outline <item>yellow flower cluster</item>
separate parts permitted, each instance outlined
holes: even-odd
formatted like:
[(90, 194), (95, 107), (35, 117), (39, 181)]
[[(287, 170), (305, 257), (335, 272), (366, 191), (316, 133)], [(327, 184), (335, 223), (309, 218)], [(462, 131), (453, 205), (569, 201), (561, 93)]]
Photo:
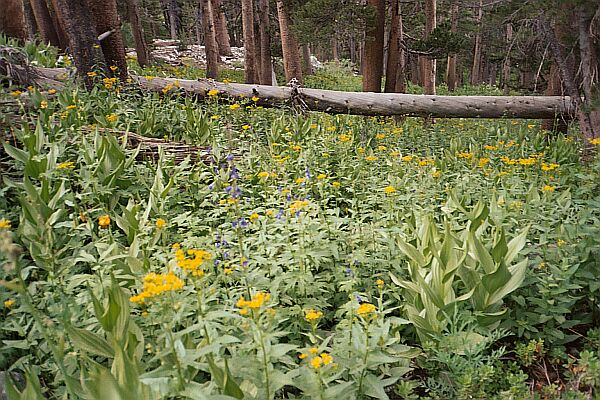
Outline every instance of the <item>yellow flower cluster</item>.
[(10, 229), (11, 227), (11, 221), (7, 219), (3, 218), (1, 218), (0, 221), (0, 229)]
[(308, 358), (306, 357), (311, 356), (310, 362), (310, 366), (316, 370), (320, 369), (322, 366), (331, 364), (333, 361), (333, 357), (329, 354), (324, 352), (319, 355), (315, 355), (318, 353), (318, 349), (315, 347), (310, 347), (306, 353), (300, 353), (298, 357), (302, 360)]
[(456, 155), (458, 158), (471, 159), (473, 157), (473, 153), (469, 152), (457, 152)]
[(396, 191), (395, 187), (390, 185), (390, 186), (385, 187), (383, 190), (386, 194), (392, 194), (396, 192)]
[(9, 309), (16, 304), (16, 301), (13, 299), (9, 299), (5, 301), (4, 302), (4, 307), (8, 309)]
[(165, 274), (150, 273), (144, 277), (143, 291), (137, 295), (130, 297), (130, 301), (135, 303), (142, 304), (146, 302), (146, 300), (168, 291), (174, 291), (183, 288), (183, 281), (172, 272)]
[(596, 139), (591, 139), (590, 138), (589, 143), (593, 145), (597, 145), (600, 146), (600, 138), (594, 138)]
[(103, 215), (99, 217), (98, 222), (99, 226), (104, 229), (109, 227), (108, 226), (110, 225), (111, 221), (110, 216), (108, 215)]
[(340, 134), (338, 137), (338, 138), (340, 141), (341, 142), (348, 142), (352, 140), (352, 136), (348, 134)]
[(68, 162), (64, 162), (57, 165), (57, 169), (71, 169), (75, 168), (74, 162), (70, 161)]
[(551, 171), (556, 169), (560, 167), (560, 165), (555, 163), (546, 163), (542, 162), (541, 166), (541, 170), (544, 171)]
[(310, 322), (316, 321), (316, 320), (320, 319), (323, 315), (324, 314), (320, 311), (317, 311), (313, 309), (312, 309), (305, 311), (305, 319)]
[(113, 113), (105, 116), (107, 122), (112, 123), (116, 122), (118, 117), (117, 116), (117, 115)]
[(210, 97), (217, 96), (219, 92), (217, 89), (212, 89), (208, 91), (207, 94)]
[(236, 304), (236, 307), (240, 308), (240, 315), (247, 315), (250, 309), (256, 310), (262, 307), (270, 298), (270, 294), (263, 292), (257, 292), (250, 300), (246, 300), (244, 296), (241, 297)]
[(381, 279), (377, 279), (375, 283), (376, 283), (377, 288), (381, 290), (384, 288), (385, 282)]
[(110, 78), (106, 77), (102, 79), (104, 86), (107, 90), (112, 90), (117, 84), (118, 78)]
[(203, 250), (199, 250), (191, 249), (187, 250), (187, 254), (193, 258), (187, 258), (183, 250), (178, 246), (174, 246), (176, 251), (175, 256), (178, 266), (185, 271), (192, 274), (193, 276), (200, 277), (204, 275), (204, 271), (200, 268), (203, 263), (208, 260), (212, 259), (212, 254), (208, 252)]
[(305, 200), (303, 201), (295, 201), (291, 203), (289, 207), (291, 212), (294, 212), (299, 211), (305, 208), (309, 205), (309, 201)]
[(543, 187), (543, 191), (546, 192), (554, 192), (556, 188), (555, 186), (546, 185)]
[(166, 220), (165, 220), (162, 218), (157, 218), (156, 223), (155, 222), (157, 229), (161, 229), (165, 227), (166, 225)]
[(374, 161), (378, 160), (378, 157), (376, 156), (368, 156), (364, 159), (367, 161)]
[(361, 303), (359, 307), (357, 308), (356, 312), (359, 316), (363, 317), (367, 317), (368, 316), (376, 311), (376, 307), (372, 304), (368, 303)]

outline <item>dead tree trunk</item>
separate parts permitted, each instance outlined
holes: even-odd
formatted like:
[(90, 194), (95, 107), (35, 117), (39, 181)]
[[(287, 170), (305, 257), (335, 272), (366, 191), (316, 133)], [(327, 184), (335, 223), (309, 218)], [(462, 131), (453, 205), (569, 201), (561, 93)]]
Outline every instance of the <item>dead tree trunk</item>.
[[(548, 85), (544, 94), (547, 96), (564, 96), (565, 94), (563, 90), (559, 73), (556, 63), (552, 63), (550, 69), (548, 80)], [(568, 127), (567, 119), (564, 116), (558, 115), (554, 118), (546, 119), (542, 120), (541, 126), (542, 130), (545, 130), (553, 132), (567, 133)]]
[[(287, 106), (300, 97), (303, 105), (314, 111), (319, 111), (335, 114), (352, 114), (374, 116), (393, 116), (397, 115), (457, 118), (529, 118), (538, 119), (549, 118), (559, 114), (568, 114), (574, 111), (570, 97), (519, 96), (440, 96), (387, 93), (347, 92), (313, 89), (280, 87), (261, 85), (222, 83), (207, 79), (187, 80), (171, 78), (158, 78), (149, 79), (135, 75), (131, 78), (144, 90), (162, 92), (165, 86), (178, 84), (182, 92), (201, 97), (208, 96), (209, 90), (218, 90), (222, 95), (238, 99), (247, 99), (253, 96), (259, 97), (258, 105), (270, 107), (282, 105)], [(49, 88), (59, 88), (64, 85), (58, 78), (65, 75), (66, 69), (32, 68), (36, 73), (29, 76), (34, 82)], [(1, 73), (6, 74), (7, 70), (14, 71), (16, 78), (27, 74), (24, 67), (12, 64)]]
[(46, 0), (30, 0), (30, 2), (35, 18), (42, 39), (45, 43), (49, 43), (54, 46), (59, 47), (60, 43), (58, 35), (54, 25), (47, 5)]
[(591, 38), (592, 21), (594, 16), (594, 10), (588, 10), (585, 5), (579, 5), (577, 11), (577, 20), (579, 43), (581, 65), (582, 87), (584, 99), (583, 103), (589, 115), (590, 122), (593, 132), (592, 138), (600, 137), (600, 106), (594, 103), (593, 88), (594, 84), (600, 82), (597, 57)]
[[(456, 89), (457, 85), (457, 57), (458, 57), (456, 53), (452, 53), (448, 55), (446, 79), (448, 90), (452, 92)], [(451, 32), (456, 33), (458, 29), (459, 5), (457, 1), (452, 4), (451, 15)]]
[(230, 43), (230, 39), (227, 28), (227, 21), (224, 13), (221, 7), (221, 0), (211, 0), (211, 9), (213, 14), (213, 18), (215, 30), (216, 39), (218, 46), (219, 51), (219, 55), (224, 56), (232, 56), (232, 52)]
[(143, 26), (140, 19), (138, 1), (136, 0), (127, 0), (128, 13), (128, 17), (133, 35), (134, 38), (138, 64), (142, 67), (146, 66), (149, 61), (149, 53), (144, 34)]
[(213, 11), (211, 5), (211, 0), (201, 0), (202, 16), (202, 22), (203, 28), (206, 59), (206, 77), (212, 79), (218, 79), (218, 46), (217, 44), (214, 26)]
[(106, 63), (109, 68), (107, 72), (110, 75), (119, 77), (124, 83), (127, 79), (127, 67), (124, 42), (121, 30), (121, 24), (117, 9), (117, 5), (115, 0), (88, 0), (94, 19), (97, 33), (99, 38), (102, 38), (100, 42)]
[(478, 13), (476, 21), (477, 25), (477, 32), (475, 37), (475, 41), (473, 53), (473, 61), (471, 73), (471, 85), (478, 85), (482, 83), (481, 70), (482, 39), (481, 34), (481, 26), (483, 14), (483, 0), (479, 1)]
[(288, 82), (295, 78), (297, 80), (301, 83), (303, 82), (302, 70), (299, 52), (299, 48), (297, 40), (291, 29), (292, 24), (286, 7), (282, 0), (277, 0), (277, 6), (282, 46), (284, 67), (286, 79)]
[(365, 43), (365, 50), (363, 64), (363, 92), (381, 92), (381, 83), (383, 72), (384, 29), (385, 29), (385, 0), (367, 0), (367, 4), (375, 10), (375, 20), (366, 28)]
[(24, 18), (28, 33), (28, 37), (34, 37), (38, 32), (37, 24), (35, 20), (35, 16), (29, 0), (23, 0), (23, 8)]
[(313, 70), (312, 66), (310, 50), (308, 44), (305, 44), (301, 46), (302, 54), (302, 68), (303, 76), (309, 75), (313, 74)]

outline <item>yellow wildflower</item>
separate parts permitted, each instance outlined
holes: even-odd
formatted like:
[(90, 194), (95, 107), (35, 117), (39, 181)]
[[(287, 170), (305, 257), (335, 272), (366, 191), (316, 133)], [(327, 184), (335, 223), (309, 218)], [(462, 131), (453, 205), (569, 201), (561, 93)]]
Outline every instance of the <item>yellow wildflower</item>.
[(367, 161), (374, 161), (378, 160), (378, 157), (376, 156), (368, 156), (364, 159)]
[(162, 218), (158, 218), (156, 221), (155, 226), (156, 224), (157, 229), (161, 229), (165, 227), (166, 225), (166, 220)]
[(9, 300), (4, 301), (4, 306), (5, 308), (9, 309), (17, 302), (13, 299), (9, 299)]
[(211, 97), (218, 95), (219, 91), (215, 89), (212, 89), (208, 91), (207, 95)]
[(112, 72), (114, 72), (119, 68), (115, 65), (112, 65), (109, 67)]
[(57, 165), (57, 169), (71, 169), (75, 168), (74, 163), (75, 162), (70, 161), (68, 162), (64, 162)]
[(543, 187), (543, 191), (546, 192), (554, 192), (556, 188), (555, 186), (546, 185)]
[(496, 146), (489, 145), (485, 145), (484, 148), (486, 150), (494, 151), (498, 149), (498, 147)]
[(362, 303), (358, 308), (356, 311), (359, 316), (364, 317), (365, 317), (372, 313), (376, 311), (376, 307), (372, 304), (368, 303)]
[(385, 138), (385, 134), (381, 133), (380, 133), (376, 135), (376, 139), (380, 140)]
[(541, 170), (546, 171), (551, 171), (560, 167), (560, 165), (555, 163), (546, 163), (542, 162), (541, 166)]
[(45, 101), (41, 101), (40, 106), (41, 109), (47, 109), (48, 107), (48, 102), (44, 100)]
[(597, 145), (600, 146), (600, 138), (594, 138), (596, 139), (591, 139), (590, 138), (589, 143), (593, 145)]
[(336, 182), (332, 182), (332, 186), (336, 188), (339, 188), (341, 186), (340, 182), (334, 181)]
[(259, 214), (257, 213), (252, 213), (249, 217), (250, 221), (255, 221), (259, 218)]
[(179, 248), (175, 252), (175, 257), (177, 264), (180, 268), (196, 277), (200, 277), (204, 275), (204, 271), (201, 269), (201, 265), (206, 261), (212, 259), (212, 254), (208, 252), (203, 250), (189, 249), (187, 251), (187, 255), (192, 256), (188, 258), (183, 250)]
[(297, 152), (301, 150), (302, 149), (301, 146), (297, 145), (293, 145), (295, 146), (292, 146), (292, 150), (296, 151)]
[(318, 350), (316, 347), (312, 347), (308, 349), (308, 351), (309, 353), (314, 355), (315, 354), (319, 351)]
[(247, 125), (243, 125), (242, 128), (244, 130), (248, 130), (252, 127), (251, 126), (246, 124)]
[(304, 178), (297, 178), (295, 181), (296, 184), (300, 184), (304, 183), (306, 179)]
[(145, 303), (147, 299), (150, 299), (168, 291), (174, 291), (183, 288), (183, 281), (172, 272), (165, 274), (148, 273), (144, 278), (143, 289), (141, 293), (130, 297), (130, 301), (136, 303), (141, 304)]
[(100, 228), (106, 228), (110, 225), (111, 221), (110, 216), (108, 215), (103, 215), (99, 217), (98, 222)]
[(396, 191), (395, 187), (390, 185), (390, 186), (385, 187), (383, 190), (386, 194), (392, 194), (396, 192)]
[(253, 96), (251, 99), (252, 101), (256, 103), (257, 101), (258, 103), (259, 99), (257, 96)]
[(300, 353), (298, 356), (300, 360), (301, 359), (302, 360), (306, 358), (308, 356), (304, 353)]
[[(249, 300), (245, 300), (244, 296), (241, 297), (236, 304), (236, 307), (240, 308), (240, 314), (244, 315), (244, 314), (248, 312), (248, 309), (256, 310), (262, 307), (270, 298), (270, 294), (263, 292), (258, 292)], [(241, 312), (245, 310), (245, 313)]]
[(106, 115), (105, 117), (107, 121), (107, 122), (112, 123), (116, 122), (118, 117), (117, 116), (117, 115), (113, 113), (113, 114)]
[(436, 170), (431, 173), (431, 176), (435, 178), (438, 178), (442, 175), (441, 171), (437, 170)]
[(483, 157), (479, 159), (479, 167), (483, 167), (488, 163), (490, 162), (490, 159), (486, 157)]
[(314, 124), (310, 124), (310, 128), (312, 129), (316, 129), (318, 126), (319, 125), (312, 123)]
[(0, 229), (10, 229), (12, 225), (11, 226), (11, 221), (7, 219), (3, 218), (1, 219), (0, 220)]
[(156, 77), (157, 76), (147, 75), (145, 77), (146, 80), (151, 81), (155, 79)]
[(75, 109), (78, 107), (75, 105), (68, 105), (66, 108), (66, 110), (70, 110)]
[(402, 157), (402, 161), (409, 162), (413, 160), (413, 156), (411, 155), (407, 155)]
[(229, 106), (230, 110), (236, 110), (240, 108), (240, 105), (237, 103), (233, 103), (235, 104), (232, 104)]
[(92, 71), (93, 72), (88, 72), (87, 75), (89, 77), (96, 77), (97, 75), (97, 73)]
[(330, 355), (326, 353), (321, 353), (320, 356), (322, 360), (324, 365), (328, 365), (333, 362), (333, 357)]
[(352, 136), (351, 136), (348, 134), (342, 134), (338, 136), (338, 139), (342, 142), (348, 142), (352, 140)]
[(560, 247), (564, 246), (566, 243), (566, 241), (561, 239), (560, 238), (557, 242), (557, 246)]
[(12, 97), (17, 97), (22, 96), (20, 95), (24, 92), (22, 92), (19, 90), (15, 90), (10, 93)]
[(303, 201), (295, 201), (291, 203), (289, 207), (291, 212), (294, 212), (299, 211), (305, 208), (309, 205), (309, 201), (305, 200)]
[(265, 179), (269, 177), (270, 176), (269, 172), (264, 171), (257, 173), (258, 178), (263, 179)]
[(457, 152), (456, 155), (459, 158), (469, 159), (473, 157), (473, 153), (469, 152)]
[(322, 366), (323, 362), (322, 358), (318, 356), (315, 356), (310, 362), (311, 366), (316, 370), (320, 368)]
[(327, 177), (327, 175), (325, 174), (319, 174), (318, 176), (317, 174), (317, 179), (319, 180), (326, 179)]
[(380, 290), (383, 289), (385, 282), (381, 279), (377, 279), (375, 283), (376, 283), (376, 285)]
[(305, 319), (310, 322), (316, 321), (316, 320), (320, 319), (323, 315), (324, 314), (320, 311), (317, 311), (313, 309), (312, 309), (305, 311)]

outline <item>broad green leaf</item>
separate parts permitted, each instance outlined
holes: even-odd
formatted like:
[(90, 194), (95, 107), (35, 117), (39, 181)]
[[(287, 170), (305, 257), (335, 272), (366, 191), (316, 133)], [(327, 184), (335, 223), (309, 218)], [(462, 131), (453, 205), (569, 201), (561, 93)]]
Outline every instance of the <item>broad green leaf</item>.
[(494, 262), (492, 258), (487, 250), (481, 242), (475, 235), (473, 232), (469, 232), (469, 241), (478, 261), (483, 268), (486, 274), (490, 274), (494, 272), (496, 268)]
[(363, 379), (363, 386), (362, 393), (374, 398), (386, 400), (389, 400), (389, 398), (385, 391), (384, 382), (376, 376), (368, 372)]
[(505, 257), (505, 261), (507, 265), (511, 264), (518, 254), (524, 247), (526, 243), (526, 239), (529, 228), (528, 226), (527, 228), (523, 229), (521, 233), (515, 237), (508, 243), (506, 256)]
[(87, 330), (74, 327), (67, 327), (66, 330), (74, 345), (81, 350), (97, 355), (109, 358), (113, 358), (115, 354), (114, 351), (108, 342), (103, 338), (96, 334)]

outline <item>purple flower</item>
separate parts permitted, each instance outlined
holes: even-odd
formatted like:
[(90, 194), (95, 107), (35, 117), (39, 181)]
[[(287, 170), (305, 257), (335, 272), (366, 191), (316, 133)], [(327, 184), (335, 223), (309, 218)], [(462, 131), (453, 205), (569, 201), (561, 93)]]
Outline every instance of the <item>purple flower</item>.
[(244, 219), (246, 218), (241, 218), (239, 222), (240, 227), (244, 228), (248, 226), (248, 224), (247, 220)]
[(226, 250), (224, 253), (223, 251), (223, 258), (229, 258), (229, 254)]
[(308, 180), (312, 179), (311, 178), (311, 175), (308, 167), (305, 168), (305, 173)]
[(295, 213), (295, 216), (297, 219), (300, 215), (301, 211), (299, 210), (298, 209)]
[(356, 299), (360, 304), (362, 301), (361, 297), (357, 294), (355, 294)]
[(277, 218), (278, 220), (282, 218), (284, 212), (283, 208), (282, 210), (281, 208), (276, 216), (276, 220)]
[(243, 268), (244, 267), (247, 267), (249, 263), (249, 260), (245, 259), (242, 263)]
[(212, 191), (214, 188), (214, 183), (211, 183), (208, 187), (208, 189)]
[(233, 154), (229, 154), (226, 158), (226, 159), (228, 162), (232, 162), (234, 158), (234, 155)]
[(346, 267), (345, 272), (347, 276), (351, 277), (353, 276), (353, 272), (351, 268), (350, 267)]
[(215, 258), (214, 265), (217, 266), (220, 264), (220, 260), (216, 259)]
[(238, 220), (234, 220), (232, 223), (232, 227), (235, 228), (238, 226)]
[(230, 174), (231, 179), (239, 179), (239, 176), (237, 168), (233, 167)]

